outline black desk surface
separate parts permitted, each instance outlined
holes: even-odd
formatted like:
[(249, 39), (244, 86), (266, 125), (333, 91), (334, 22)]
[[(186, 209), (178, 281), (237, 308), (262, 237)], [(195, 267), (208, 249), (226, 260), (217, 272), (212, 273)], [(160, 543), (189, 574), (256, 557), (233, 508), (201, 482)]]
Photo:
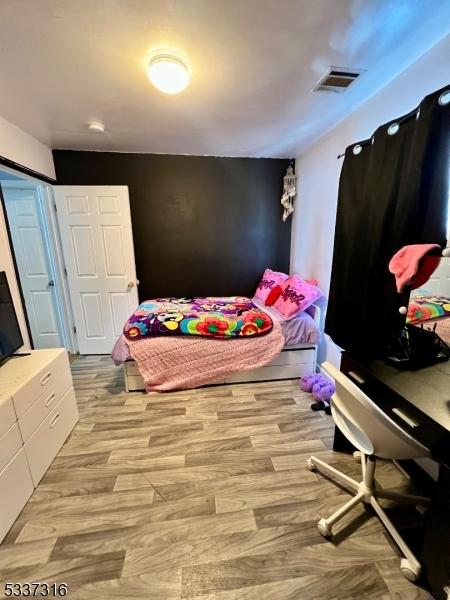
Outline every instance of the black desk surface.
[(450, 361), (415, 371), (401, 371), (380, 361), (376, 361), (369, 366), (368, 371), (393, 390), (407, 400), (418, 409), (425, 413), (438, 424), (450, 432)]
[[(348, 375), (371, 399), (395, 421), (413, 436), (430, 449), (432, 456), (439, 462), (450, 465), (450, 361), (414, 371), (400, 371), (380, 361), (375, 361), (369, 365), (361, 363), (344, 352), (341, 365), (341, 371)], [(415, 423), (411, 427), (398, 415), (398, 411)], [(355, 373), (359, 381), (351, 375)]]

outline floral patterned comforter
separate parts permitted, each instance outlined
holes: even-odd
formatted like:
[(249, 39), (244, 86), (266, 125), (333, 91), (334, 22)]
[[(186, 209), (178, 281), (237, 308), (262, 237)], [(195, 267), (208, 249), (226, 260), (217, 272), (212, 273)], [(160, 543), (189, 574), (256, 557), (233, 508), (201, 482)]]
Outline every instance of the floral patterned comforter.
[(137, 340), (156, 335), (191, 335), (221, 338), (250, 336), (268, 333), (274, 326), (269, 315), (260, 309), (248, 297), (233, 296), (228, 297), (160, 298), (143, 301), (124, 325), (124, 335), (131, 340)]

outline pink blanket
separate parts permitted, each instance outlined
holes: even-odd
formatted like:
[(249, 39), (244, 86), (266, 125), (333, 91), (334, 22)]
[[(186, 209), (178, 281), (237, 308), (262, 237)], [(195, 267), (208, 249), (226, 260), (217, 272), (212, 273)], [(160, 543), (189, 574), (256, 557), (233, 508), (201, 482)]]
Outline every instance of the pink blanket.
[(279, 323), (274, 321), (272, 330), (268, 334), (255, 337), (227, 339), (214, 339), (192, 336), (170, 336), (164, 337), (156, 336), (135, 342), (127, 341), (131, 356), (136, 362), (147, 387), (147, 391), (163, 391), (193, 388), (218, 381), (235, 372), (257, 368), (266, 365), (279, 354), (284, 345), (284, 337)]

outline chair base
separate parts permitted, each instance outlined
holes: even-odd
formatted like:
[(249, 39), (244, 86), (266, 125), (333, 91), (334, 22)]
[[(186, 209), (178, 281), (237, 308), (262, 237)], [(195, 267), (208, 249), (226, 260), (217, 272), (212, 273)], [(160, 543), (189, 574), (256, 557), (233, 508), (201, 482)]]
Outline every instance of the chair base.
[(428, 506), (432, 500), (425, 497), (408, 494), (404, 494), (388, 490), (376, 489), (374, 476), (376, 461), (375, 457), (366, 455), (360, 452), (355, 452), (354, 457), (356, 461), (361, 463), (362, 481), (358, 482), (331, 466), (312, 455), (306, 462), (307, 468), (312, 471), (318, 471), (329, 477), (355, 495), (349, 501), (328, 518), (322, 518), (318, 523), (319, 534), (327, 538), (332, 535), (332, 526), (348, 513), (357, 505), (361, 503), (370, 504), (384, 526), (396, 543), (404, 557), (400, 563), (400, 571), (405, 578), (413, 582), (419, 578), (421, 570), (421, 565), (401, 536), (379, 503), (378, 499), (387, 499), (402, 503), (413, 504), (421, 506)]

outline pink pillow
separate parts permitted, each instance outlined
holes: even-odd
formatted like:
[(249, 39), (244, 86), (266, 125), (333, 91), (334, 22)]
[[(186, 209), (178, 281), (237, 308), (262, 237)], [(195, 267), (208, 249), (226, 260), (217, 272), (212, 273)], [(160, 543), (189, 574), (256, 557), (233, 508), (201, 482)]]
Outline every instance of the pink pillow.
[(260, 282), (256, 290), (254, 297), (259, 299), (265, 302), (269, 294), (273, 287), (282, 283), (290, 277), (284, 273), (272, 271), (271, 269), (266, 269)]
[(286, 318), (292, 317), (297, 313), (305, 310), (319, 298), (322, 294), (321, 290), (317, 287), (306, 282), (299, 277), (294, 275), (281, 284), (282, 291), (279, 297), (276, 301), (273, 306), (280, 314)]

